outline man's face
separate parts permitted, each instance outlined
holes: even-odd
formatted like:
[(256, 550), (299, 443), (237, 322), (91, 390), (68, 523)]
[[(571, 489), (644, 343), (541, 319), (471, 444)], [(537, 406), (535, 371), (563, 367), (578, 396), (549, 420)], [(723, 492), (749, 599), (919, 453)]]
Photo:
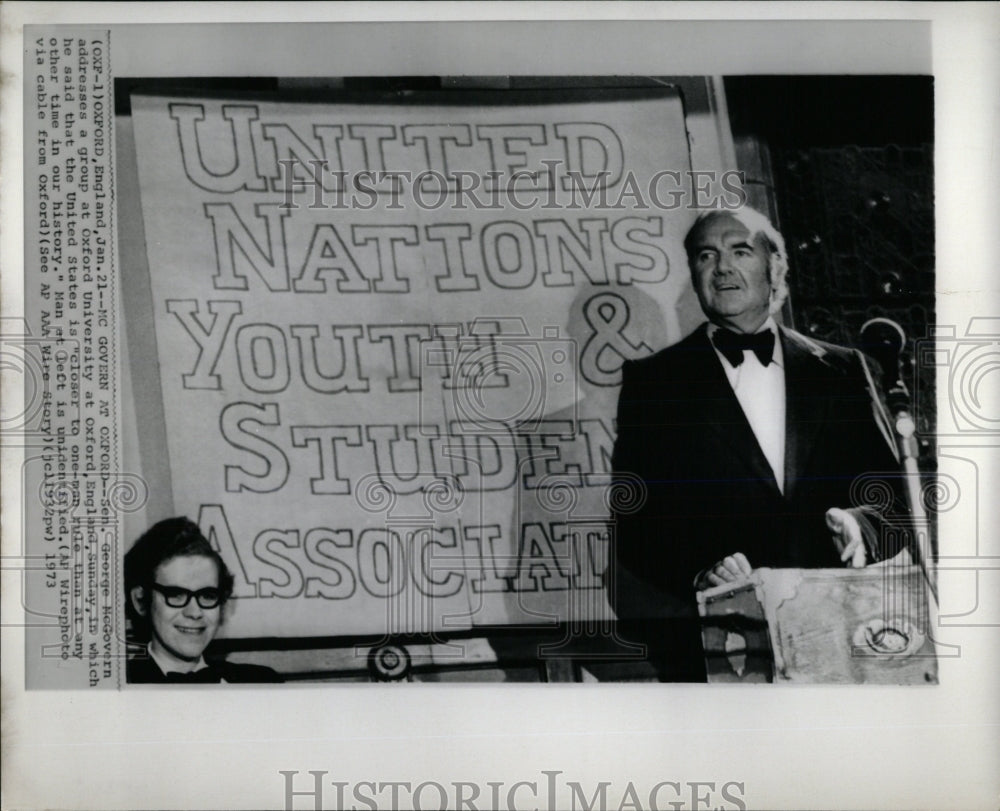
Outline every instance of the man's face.
[(704, 312), (713, 323), (747, 332), (755, 331), (766, 319), (769, 313), (771, 286), (769, 278), (769, 252), (762, 236), (754, 237), (744, 225), (731, 216), (721, 215), (702, 223), (693, 239), (689, 259), (694, 287)]
[[(221, 604), (213, 608), (203, 609), (193, 595), (185, 607), (175, 608), (168, 605), (163, 594), (154, 589), (150, 597), (150, 618), (154, 643), (163, 652), (185, 662), (197, 661), (214, 637), (221, 622), (222, 608)], [(219, 585), (219, 575), (216, 563), (210, 558), (195, 555), (170, 558), (159, 565), (154, 575), (154, 582), (161, 587), (180, 587), (193, 592), (207, 588), (217, 589)]]

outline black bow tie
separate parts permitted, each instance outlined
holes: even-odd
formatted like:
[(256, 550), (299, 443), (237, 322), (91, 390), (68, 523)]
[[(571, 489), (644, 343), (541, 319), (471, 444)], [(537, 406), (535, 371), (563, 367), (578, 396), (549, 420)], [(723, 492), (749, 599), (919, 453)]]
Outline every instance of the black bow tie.
[(725, 329), (718, 329), (713, 334), (712, 341), (720, 353), (724, 355), (733, 367), (738, 367), (743, 361), (743, 352), (748, 349), (756, 354), (762, 365), (766, 366), (772, 362), (775, 339), (775, 333), (770, 329), (752, 334), (735, 333)]
[(171, 683), (217, 683), (221, 681), (221, 675), (215, 667), (210, 666), (196, 671), (186, 673), (174, 672), (167, 672), (165, 675), (166, 680)]

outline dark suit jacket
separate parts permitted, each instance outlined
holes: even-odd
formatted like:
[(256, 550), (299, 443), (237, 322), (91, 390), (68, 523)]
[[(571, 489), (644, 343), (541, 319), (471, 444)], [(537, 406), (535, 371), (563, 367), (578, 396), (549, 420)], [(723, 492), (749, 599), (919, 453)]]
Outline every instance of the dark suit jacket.
[[(898, 478), (898, 466), (883, 412), (873, 404), (873, 377), (860, 353), (780, 329), (784, 358), (786, 393), (786, 438), (785, 493), (781, 492), (702, 326), (686, 339), (654, 355), (624, 364), (613, 465), (618, 486), (631, 488), (640, 479), (647, 493), (637, 508), (619, 509), (613, 516), (613, 562), (608, 580), (609, 597), (618, 615), (642, 640), (668, 657), (672, 650), (699, 660), (695, 668), (703, 677), (693, 583), (700, 572), (734, 552), (743, 552), (753, 567), (843, 567), (824, 520), (827, 508), (856, 506), (851, 484), (862, 474), (881, 474), (893, 489)], [(667, 619), (678, 632), (649, 631), (649, 620)], [(885, 512), (899, 510), (898, 493), (894, 492)], [(870, 549), (875, 557), (886, 557), (898, 550)], [(864, 513), (877, 522), (876, 509)]]
[[(275, 683), (284, 681), (279, 674), (271, 668), (257, 665), (233, 663), (222, 661), (209, 662), (208, 671), (198, 671), (198, 678), (192, 679), (190, 683), (217, 683), (221, 681), (229, 683)], [(143, 655), (128, 659), (126, 666), (127, 683), (175, 683), (164, 675), (155, 661), (149, 656)]]

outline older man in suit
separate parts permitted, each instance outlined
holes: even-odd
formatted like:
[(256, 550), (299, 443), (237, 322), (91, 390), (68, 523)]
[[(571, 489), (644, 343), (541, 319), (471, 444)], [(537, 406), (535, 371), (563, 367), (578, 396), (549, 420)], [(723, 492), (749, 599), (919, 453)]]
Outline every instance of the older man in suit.
[(684, 239), (693, 285), (708, 322), (682, 341), (654, 355), (624, 364), (613, 465), (618, 486), (645, 489), (635, 508), (618, 512), (614, 517), (614, 556), (608, 580), (609, 596), (626, 634), (645, 642), (664, 679), (697, 681), (705, 677), (696, 617), (695, 591), (743, 578), (755, 567), (806, 567), (863, 566), (895, 553), (881, 544), (879, 527), (886, 511), (898, 509), (894, 493), (877, 505), (863, 504), (857, 482), (865, 474), (890, 473), (898, 468), (888, 424), (870, 367), (860, 352), (811, 339), (774, 322), (787, 293), (785, 244), (781, 236), (764, 216), (750, 209), (701, 214)]

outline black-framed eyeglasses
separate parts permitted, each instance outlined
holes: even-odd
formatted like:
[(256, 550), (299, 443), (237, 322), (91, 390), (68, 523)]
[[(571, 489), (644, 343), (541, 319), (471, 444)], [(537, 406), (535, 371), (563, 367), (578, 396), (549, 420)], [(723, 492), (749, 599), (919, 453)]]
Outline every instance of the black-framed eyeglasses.
[(211, 609), (217, 607), (222, 602), (222, 595), (219, 589), (210, 587), (193, 591), (177, 586), (165, 586), (154, 582), (151, 587), (163, 596), (165, 603), (171, 608), (185, 608), (193, 596), (201, 609)]

